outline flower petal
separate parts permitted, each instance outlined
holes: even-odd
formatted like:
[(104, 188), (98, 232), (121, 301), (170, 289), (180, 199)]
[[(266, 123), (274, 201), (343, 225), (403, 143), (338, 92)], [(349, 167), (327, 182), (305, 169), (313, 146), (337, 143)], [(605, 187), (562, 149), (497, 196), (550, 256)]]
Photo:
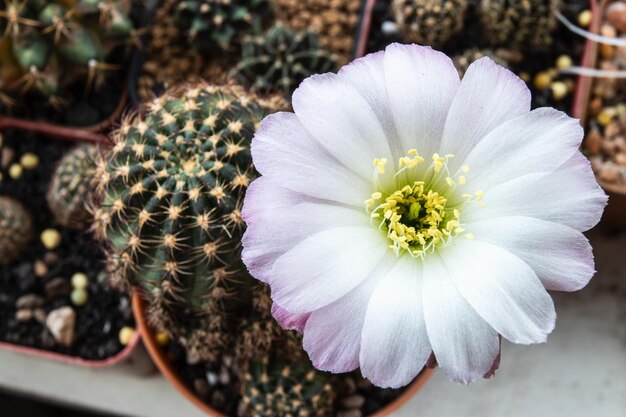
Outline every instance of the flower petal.
[(476, 313), (469, 304), (460, 294), (452, 282), (439, 257), (434, 254), (426, 259), (424, 265), (422, 300), (424, 311), (424, 319), (430, 342), (438, 363), (450, 379), (466, 384), (483, 377), (491, 371), (500, 351), (500, 343), (498, 333)]
[(438, 151), (447, 115), (460, 83), (458, 74), (451, 60), (444, 54), (425, 46), (391, 44), (385, 49), (384, 64), (384, 72), (389, 103), (400, 139), (400, 144), (403, 153), (414, 148), (427, 157)]
[[(311, 196), (352, 205), (362, 208), (364, 200), (368, 198), (372, 188), (371, 183), (346, 167), (335, 158), (318, 142), (311, 135), (304, 127), (295, 114), (281, 112), (267, 116), (262, 122), (253, 139), (251, 150), (256, 169), (263, 175), (278, 179), (283, 187)], [(371, 161), (365, 161), (368, 165), (371, 174)]]
[(298, 119), (319, 143), (338, 160), (353, 171), (367, 179), (371, 178), (373, 172), (372, 161), (377, 158), (392, 158), (388, 139), (375, 113), (363, 96), (350, 84), (335, 74), (312, 75), (302, 82), (300, 86), (293, 94), (292, 104)]
[(501, 335), (514, 343), (527, 344), (544, 342), (554, 327), (556, 316), (553, 301), (531, 268), (521, 260), (504, 249), (487, 243), (462, 239), (456, 239), (442, 251), (442, 258), (449, 276), (461, 294), (469, 303), (475, 311)]
[(451, 162), (451, 169), (455, 163), (460, 164), (474, 147), (491, 131), (506, 121), (529, 112), (530, 108), (531, 94), (525, 83), (513, 73), (486, 57), (478, 60), (470, 65), (463, 78), (450, 109), (445, 125), (440, 151), (445, 154), (452, 153), (457, 157)]
[(514, 178), (527, 174), (539, 172), (553, 172), (577, 152), (583, 137), (583, 131), (577, 119), (571, 118), (564, 113), (551, 108), (540, 108), (505, 123), (496, 128), (474, 147), (464, 162), (471, 170), (467, 177), (468, 187), (479, 187), (485, 191)]
[(254, 181), (248, 188), (241, 215), (248, 226), (242, 240), (243, 246), (242, 259), (254, 277), (264, 282), (268, 282), (271, 270), (275, 261), (291, 248), (315, 233), (335, 227), (367, 224), (369, 220), (364, 210), (354, 210), (349, 208), (327, 204), (282, 187), (279, 181), (264, 176)]
[(369, 299), (374, 288), (381, 278), (392, 265), (393, 259), (387, 258), (362, 284), (335, 302), (312, 313), (307, 321), (304, 331), (303, 346), (316, 368), (325, 371), (339, 373), (352, 371), (359, 367), (359, 354), (361, 343), (362, 328)]
[(502, 217), (469, 224), (467, 229), (472, 231), (476, 239), (502, 247), (524, 261), (533, 269), (547, 289), (562, 291), (575, 291), (585, 287), (595, 273), (594, 262), (591, 245), (582, 233), (570, 227), (548, 221), (527, 217), (516, 217)]
[(396, 388), (406, 385), (415, 378), (425, 365), (432, 352), (426, 332), (421, 301), (421, 285), (422, 275), (420, 261), (404, 255), (379, 283), (372, 294), (365, 316), (361, 340), (360, 361), (362, 374), (376, 386)]
[(310, 314), (293, 314), (289, 312), (280, 306), (276, 303), (272, 303), (271, 313), (274, 318), (278, 323), (284, 330), (295, 330), (301, 333), (304, 329)]
[(474, 204), (468, 205), (463, 211), (463, 220), (467, 223), (504, 216), (524, 216), (537, 218), (566, 225), (580, 231), (585, 231), (593, 227), (600, 219), (607, 200), (607, 196), (597, 183), (589, 162), (580, 152), (576, 152), (571, 158), (555, 171), (551, 173), (529, 174), (506, 182), (486, 192), (484, 200), (484, 208)]
[(276, 261), (271, 272), (269, 282), (272, 288), (272, 299), (291, 313), (307, 313), (323, 307), (342, 297), (362, 283), (378, 265), (384, 256), (389, 256), (386, 238), (381, 232), (368, 226), (360, 227), (341, 227), (323, 231), (313, 235), (291, 249)]

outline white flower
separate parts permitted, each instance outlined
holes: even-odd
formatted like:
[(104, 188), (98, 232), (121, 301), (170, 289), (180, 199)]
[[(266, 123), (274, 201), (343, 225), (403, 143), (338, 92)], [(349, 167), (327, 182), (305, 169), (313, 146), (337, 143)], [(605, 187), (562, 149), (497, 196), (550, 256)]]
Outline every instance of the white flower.
[(297, 328), (304, 332), (304, 347), (318, 369), (344, 373), (360, 367), (363, 375), (379, 386), (398, 387), (409, 383), (423, 368), (432, 353), (448, 377), (465, 384), (492, 372), (500, 352), (500, 336), (519, 344), (543, 343), (556, 323), (553, 301), (545, 289), (571, 291), (584, 287), (595, 272), (590, 244), (581, 232), (597, 224), (607, 199), (595, 180), (588, 162), (578, 150), (583, 134), (579, 122), (549, 107), (530, 111), (530, 93), (522, 80), (485, 57), (471, 65), (461, 83), (449, 58), (427, 47), (395, 45), (345, 66), (336, 74), (317, 75), (305, 80), (293, 96), (294, 113), (279, 113), (266, 117), (252, 142), (253, 161), (262, 176), (251, 185), (246, 197), (243, 215), (249, 227), (244, 237), (244, 260), (253, 276), (271, 285), (275, 317), (285, 328)]

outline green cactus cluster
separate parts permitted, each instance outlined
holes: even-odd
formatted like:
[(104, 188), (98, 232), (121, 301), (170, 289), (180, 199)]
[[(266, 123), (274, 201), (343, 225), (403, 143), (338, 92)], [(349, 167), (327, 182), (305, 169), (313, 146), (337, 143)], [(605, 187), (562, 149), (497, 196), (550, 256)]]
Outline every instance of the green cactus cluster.
[(470, 48), (453, 57), (453, 62), (461, 78), (464, 76), (467, 70), (472, 63), (477, 60), (484, 57), (488, 57), (498, 64), (506, 68), (508, 67), (508, 62), (500, 56), (500, 54), (496, 51), (489, 49)]
[(134, 26), (130, 16), (130, 0), (3, 0), (0, 10), (0, 58), (10, 70), (4, 70), (0, 76), (6, 89), (14, 95), (33, 91), (47, 98), (53, 103), (59, 104), (63, 89), (77, 80), (84, 80), (85, 88), (90, 89), (101, 84), (108, 72), (116, 70), (117, 66), (107, 62), (110, 54), (118, 46), (129, 44), (134, 34)]
[(337, 62), (333, 56), (321, 47), (318, 35), (313, 31), (295, 32), (279, 22), (271, 28), (263, 35), (247, 37), (242, 46), (242, 58), (240, 62), (233, 70), (231, 75), (237, 82), (248, 87), (253, 91), (261, 93), (274, 92), (280, 92), (289, 97), (303, 80), (313, 74), (337, 71)]
[(187, 35), (195, 49), (203, 53), (212, 51), (217, 46), (223, 50), (236, 50), (239, 44), (245, 35), (253, 33), (260, 33), (265, 25), (272, 19), (273, 9), (271, 0), (184, 0), (177, 4), (174, 14), (174, 20), (177, 26)]
[(69, 151), (58, 164), (51, 181), (47, 194), (47, 202), (55, 221), (59, 224), (69, 229), (82, 231), (88, 228), (92, 219), (87, 206), (92, 190), (93, 178), (96, 170), (95, 161), (99, 152), (97, 146), (90, 144), (83, 144)]
[(272, 110), (268, 104), (236, 86), (216, 87), (202, 84), (172, 89), (147, 104), (143, 112), (124, 121), (120, 129), (113, 137), (114, 145), (100, 159), (96, 173), (99, 205), (95, 212), (96, 235), (105, 241), (110, 253), (109, 269), (115, 280), (143, 289), (149, 302), (148, 318), (157, 328), (167, 330), (198, 360), (208, 359), (225, 344), (224, 328), (229, 322), (229, 311), (246, 298), (246, 281), (251, 280), (240, 258), (241, 242), (244, 226), (241, 216), (244, 192), (255, 175), (250, 154), (250, 141), (261, 119)]
[(393, 0), (392, 7), (394, 19), (402, 36), (405, 41), (439, 48), (445, 45), (448, 40), (463, 29), (465, 12), (468, 6), (468, 0)]
[(532, 47), (544, 47), (552, 43), (552, 33), (557, 26), (557, 20), (552, 10), (562, 7), (561, 0), (481, 0), (479, 7), (480, 18), (487, 38), (493, 45), (505, 45), (511, 47), (525, 48)]
[(0, 265), (6, 265), (16, 260), (26, 248), (32, 238), (33, 232), (33, 224), (31, 215), (24, 205), (12, 198), (4, 196), (0, 196)]

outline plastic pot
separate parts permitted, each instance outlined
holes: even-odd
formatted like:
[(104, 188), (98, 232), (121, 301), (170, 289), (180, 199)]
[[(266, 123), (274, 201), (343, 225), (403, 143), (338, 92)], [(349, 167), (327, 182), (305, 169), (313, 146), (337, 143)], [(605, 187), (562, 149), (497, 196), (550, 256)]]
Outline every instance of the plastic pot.
[[(157, 367), (169, 382), (187, 399), (209, 416), (220, 417), (228, 417), (214, 409), (204, 402), (182, 379), (176, 372), (171, 363), (166, 353), (157, 342), (154, 333), (148, 324), (146, 318), (145, 303), (143, 299), (136, 290), (132, 297), (132, 304), (133, 312), (138, 328), (148, 352)], [(434, 369), (425, 368), (403, 393), (391, 403), (369, 417), (381, 417), (388, 416), (399, 408), (415, 395), (415, 394), (427, 381), (433, 373)]]
[[(37, 356), (46, 358), (69, 364), (83, 366), (93, 368), (102, 368), (111, 366), (124, 361), (141, 362), (134, 353), (141, 340), (140, 332), (137, 331), (129, 343), (118, 353), (108, 358), (99, 360), (92, 360), (60, 353), (48, 351), (36, 348), (4, 342), (0, 342), (0, 349), (21, 353), (27, 355)], [(76, 142), (86, 141), (91, 142), (100, 143), (106, 140), (105, 136), (82, 130), (52, 125), (25, 120), (2, 117), (0, 119), (0, 131), (7, 129), (29, 130), (57, 140)]]
[[(598, 178), (596, 178), (609, 197), (609, 202), (606, 208), (601, 221), (601, 225), (611, 228), (620, 229), (626, 229), (626, 184), (613, 184), (607, 183)], [(578, 81), (577, 88), (574, 100), (573, 116), (579, 118), (584, 128), (587, 125), (588, 117), (587, 111), (590, 99), (593, 82), (593, 78), (581, 76)], [(602, 23), (602, 18), (605, 12), (607, 6), (615, 0), (602, 0), (597, 6), (594, 1), (590, 1), (591, 8), (593, 15), (590, 31), (594, 33), (598, 33)], [(598, 43), (591, 41), (587, 41), (583, 57), (582, 66), (589, 68), (595, 68), (598, 60)]]

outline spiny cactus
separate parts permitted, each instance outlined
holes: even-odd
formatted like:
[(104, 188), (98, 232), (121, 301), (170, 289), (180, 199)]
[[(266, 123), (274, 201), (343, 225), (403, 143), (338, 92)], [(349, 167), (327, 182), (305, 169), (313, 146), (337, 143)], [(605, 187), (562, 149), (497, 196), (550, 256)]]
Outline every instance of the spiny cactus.
[(174, 15), (174, 19), (179, 28), (186, 33), (195, 49), (204, 52), (211, 52), (216, 46), (224, 50), (231, 50), (236, 48), (245, 34), (262, 32), (263, 27), (272, 17), (273, 10), (271, 0), (184, 0), (178, 4)]
[(405, 41), (435, 47), (442, 47), (454, 35), (460, 32), (464, 25), (464, 17), (468, 4), (467, 0), (393, 0), (392, 6), (394, 19)]
[(8, 44), (9, 56), (6, 65), (16, 67), (9, 78), (6, 71), (2, 75), (5, 86), (15, 94), (34, 91), (48, 98), (54, 103), (60, 103), (58, 97), (63, 89), (77, 80), (82, 79), (88, 89), (103, 82), (103, 74), (117, 68), (105, 60), (113, 49), (130, 41), (133, 35), (134, 27), (129, 15), (130, 0), (79, 0), (75, 1), (51, 0), (5, 0), (0, 8), (0, 44), (4, 43)]
[(481, 0), (479, 8), (480, 17), (487, 39), (494, 45), (503, 45), (522, 48), (547, 46), (552, 43), (552, 33), (557, 25), (557, 20), (552, 10), (561, 8), (561, 0)]
[(262, 36), (248, 37), (242, 47), (242, 61), (233, 69), (232, 77), (240, 83), (248, 87), (253, 91), (263, 93), (277, 91), (282, 92), (289, 97), (302, 81), (309, 76), (316, 73), (323, 73), (337, 70), (337, 64), (333, 56), (321, 48), (317, 34), (310, 31), (296, 33), (282, 24), (276, 24)]
[(19, 202), (9, 197), (4, 196), (0, 196), (0, 265), (6, 265), (16, 260), (27, 246), (32, 237), (33, 231), (32, 219), (30, 214), (26, 208)]
[(85, 230), (91, 222), (91, 216), (86, 205), (89, 201), (92, 188), (93, 177), (95, 173), (95, 161), (98, 151), (96, 145), (84, 144), (73, 149), (62, 158), (54, 172), (47, 196), (48, 205), (56, 222), (64, 227), (75, 230)]
[(303, 361), (293, 362), (276, 358), (281, 354), (278, 352), (272, 359), (266, 357), (253, 363), (241, 383), (241, 394), (243, 403), (246, 407), (247, 415), (254, 417), (325, 417), (331, 414), (335, 397), (328, 375), (315, 370), (309, 362)]
[(464, 76), (470, 64), (479, 59), (484, 57), (488, 57), (495, 61), (498, 64), (504, 67), (508, 67), (507, 61), (503, 59), (497, 51), (486, 49), (470, 48), (457, 55), (453, 58), (453, 62), (461, 78)]
[(265, 103), (236, 86), (219, 87), (199, 84), (172, 89), (148, 104), (144, 112), (123, 122), (120, 130), (113, 136), (114, 146), (100, 159), (97, 176), (100, 205), (95, 211), (95, 228), (97, 236), (105, 241), (111, 253), (109, 268), (116, 279), (143, 289), (149, 301), (149, 320), (158, 327), (166, 329), (196, 357), (202, 360), (224, 342), (221, 332), (228, 322), (229, 308), (248, 296), (235, 287), (250, 279), (240, 259), (241, 239), (244, 226), (241, 215), (244, 192), (255, 175), (250, 154), (250, 141), (260, 120), (272, 110)]

